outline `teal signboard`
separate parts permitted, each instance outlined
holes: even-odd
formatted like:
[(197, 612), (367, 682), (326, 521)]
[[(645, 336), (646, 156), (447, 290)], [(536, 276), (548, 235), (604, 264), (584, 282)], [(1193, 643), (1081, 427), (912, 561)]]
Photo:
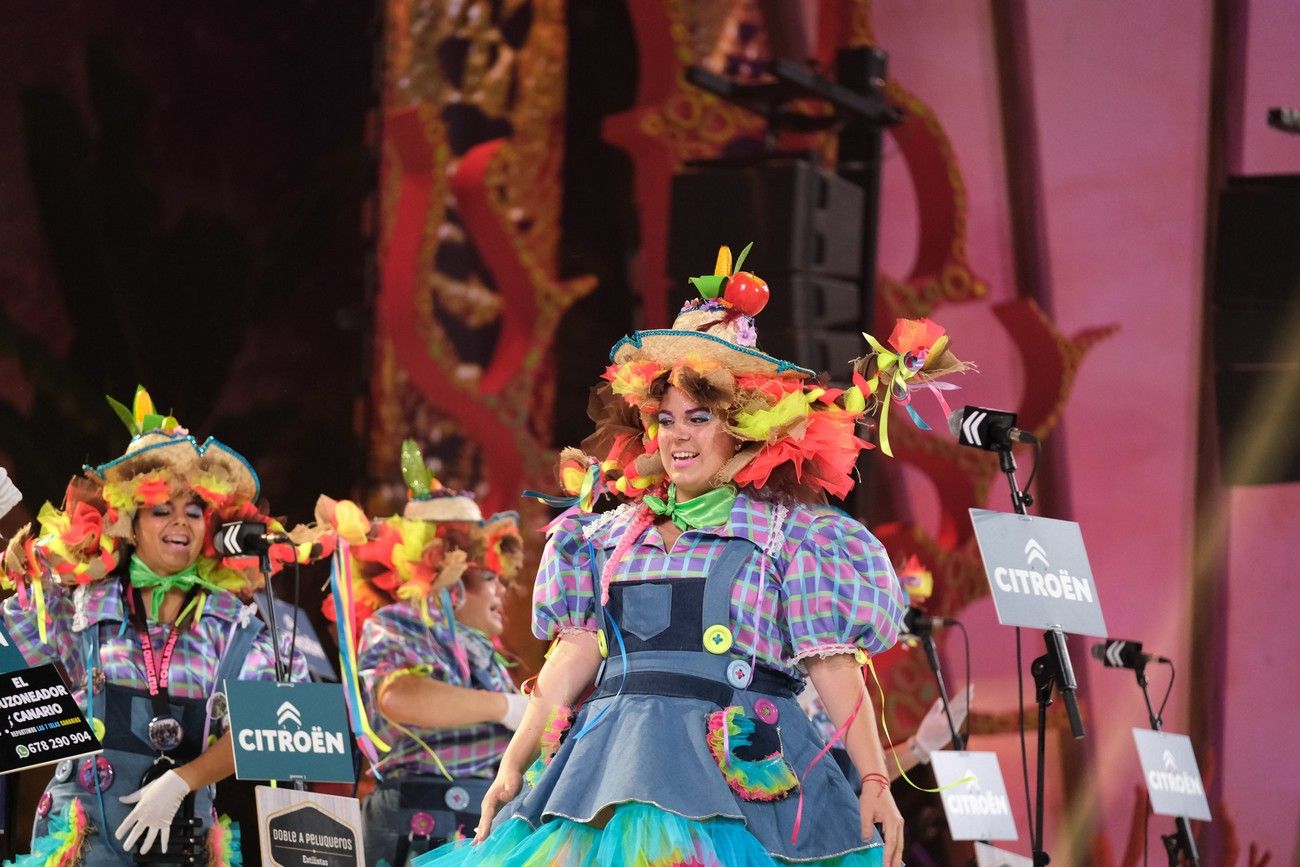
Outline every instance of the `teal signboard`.
[(337, 684), (297, 683), (280, 683), (269, 681), (228, 681), (226, 685), (237, 777), (241, 779), (319, 782), (355, 782), (351, 735), (341, 687)]
[(0, 621), (0, 672), (7, 672), (16, 671), (28, 668), (28, 664), (22, 654), (17, 648), (2, 621)]

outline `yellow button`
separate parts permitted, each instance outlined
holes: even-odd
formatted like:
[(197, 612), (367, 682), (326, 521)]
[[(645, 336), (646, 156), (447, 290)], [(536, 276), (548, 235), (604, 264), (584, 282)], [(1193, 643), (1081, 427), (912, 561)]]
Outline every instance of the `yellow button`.
[(91, 728), (96, 738), (102, 742), (105, 735), (105, 725), (102, 720), (96, 717), (91, 719)]
[(868, 657), (864, 650), (860, 648), (857, 648), (854, 653), (855, 659), (858, 665), (867, 665)]
[(703, 645), (706, 650), (715, 654), (722, 654), (728, 652), (733, 644), (733, 635), (727, 626), (716, 624), (705, 629), (703, 636)]
[(608, 646), (605, 631), (601, 630), (596, 633), (598, 649), (602, 658), (606, 658), (608, 655)]

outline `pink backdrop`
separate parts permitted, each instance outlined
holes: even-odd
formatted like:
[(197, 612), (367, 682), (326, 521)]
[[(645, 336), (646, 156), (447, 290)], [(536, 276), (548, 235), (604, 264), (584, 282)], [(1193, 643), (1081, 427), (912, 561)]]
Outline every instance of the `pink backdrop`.
[[(1189, 702), (1216, 701), (1217, 685), (1191, 682), (1191, 589), (1208, 142), (1212, 9), (1209, 0), (1026, 4), (1050, 274), (1050, 314), (1064, 333), (1116, 322), (1121, 330), (1086, 356), (1061, 426), (1047, 447), (1063, 452), (1069, 481), (1063, 516), (1081, 522), (1111, 635), (1137, 639), (1181, 664), (1166, 723), (1169, 731), (1189, 731)], [(1285, 744), (1300, 709), (1300, 642), (1289, 624), (1300, 598), (1284, 567), (1300, 536), (1300, 485), (1281, 485), (1232, 491), (1227, 581), (1231, 605), (1216, 624), (1227, 631), (1225, 753), (1220, 763), (1228, 806), (1243, 848), (1254, 840), (1273, 851), (1273, 864), (1294, 863), (1300, 810), (1300, 759)], [(877, 0), (872, 5), (877, 42), (891, 54), (891, 75), (931, 105), (952, 142), (969, 194), (969, 257), (996, 302), (1015, 296), (992, 23), (988, 4)], [(1266, 107), (1300, 105), (1300, 17), (1293, 2), (1250, 2), (1244, 75), (1239, 172), (1300, 173), (1300, 139), (1265, 127)], [(1096, 771), (1071, 777), (1084, 799), (1095, 791), (1112, 852), (1123, 854), (1139, 777), (1130, 728), (1146, 725), (1145, 708), (1131, 673), (1101, 669), (1091, 658), (1075, 658), (1089, 708), (1088, 767)], [(979, 360), (984, 373), (965, 384), (960, 400), (1015, 407), (1025, 375), (985, 302), (936, 312), (956, 336), (961, 355)], [(963, 615), (974, 626), (976, 705), (991, 713), (1016, 705), (1012, 631), (999, 626), (986, 599)], [(911, 263), (915, 207), (907, 175), (896, 154), (887, 154), (880, 264), (885, 272), (901, 276)], [(1028, 854), (1018, 747), (1010, 736), (974, 743), (975, 748), (999, 748), (1023, 839), (1007, 848)], [(1070, 830), (1059, 806), (1048, 813), (1048, 850), (1062, 859)], [(1150, 863), (1165, 863), (1158, 835), (1170, 831), (1172, 821), (1157, 816), (1151, 821)], [(934, 499), (910, 476), (920, 518)], [(1059, 799), (1063, 772), (1052, 766), (1048, 773)], [(1158, 668), (1151, 675), (1157, 701), (1166, 681)], [(1006, 508), (1004, 490), (995, 487), (992, 508)], [(946, 648), (953, 667), (961, 661), (955, 643)]]

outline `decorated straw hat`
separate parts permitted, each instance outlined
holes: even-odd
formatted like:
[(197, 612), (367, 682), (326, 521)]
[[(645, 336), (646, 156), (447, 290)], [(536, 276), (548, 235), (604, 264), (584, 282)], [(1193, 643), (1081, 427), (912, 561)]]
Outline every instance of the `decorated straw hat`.
[(826, 495), (845, 496), (852, 487), (857, 454), (872, 445), (856, 436), (857, 426), (869, 409), (881, 413), (882, 449), (889, 455), (885, 416), (891, 405), (904, 405), (912, 419), (925, 426), (910, 404), (911, 391), (928, 386), (939, 396), (937, 377), (967, 368), (950, 354), (944, 329), (926, 320), (898, 320), (889, 349), (865, 334), (870, 351), (855, 363), (854, 386), (844, 390), (823, 387), (808, 369), (759, 351), (755, 318), (766, 305), (770, 290), (764, 280), (742, 269), (748, 246), (733, 266), (729, 249), (722, 247), (713, 274), (690, 279), (699, 296), (686, 302), (671, 329), (641, 331), (619, 341), (610, 353), (611, 362), (589, 401), (588, 412), (597, 429), (579, 448), (562, 451), (558, 479), (570, 498), (540, 498), (553, 505), (590, 509), (603, 493), (635, 499), (663, 484), (666, 476), (657, 447), (659, 402), (668, 387), (677, 388), (724, 419), (728, 433), (738, 441), (737, 453), (710, 480), (715, 487), (730, 482), (763, 490), (769, 484), (798, 499), (814, 501)]
[[(147, 390), (138, 386), (130, 408), (110, 397), (108, 402), (133, 435), (124, 454), (101, 465), (84, 467), (84, 476), (71, 480), (61, 509), (47, 502), (37, 516), (38, 529), (28, 525), (12, 539), (4, 563), (9, 581), (30, 580), (48, 571), (64, 583), (85, 584), (103, 579), (117, 567), (124, 545), (134, 544), (133, 521), (139, 508), (161, 504), (184, 492), (191, 492), (203, 502), (207, 527), (232, 520), (257, 520), (276, 533), (285, 530), (277, 520), (259, 513), (254, 502), (260, 491), (260, 482), (246, 458), (212, 437), (200, 444), (172, 416), (158, 413)], [(209, 534), (198, 562), (200, 575), (211, 583), (235, 591), (249, 590), (261, 582), (255, 559), (218, 557)], [(272, 549), (273, 569), (286, 562), (311, 556), (285, 544)], [(302, 538), (303, 528), (294, 528), (295, 542)]]
[[(470, 568), (487, 568), (509, 580), (518, 572), (523, 560), (517, 512), (498, 513), (485, 520), (472, 493), (444, 487), (429, 469), (414, 439), (403, 442), (400, 462), (409, 499), (401, 515), (371, 519), (355, 503), (322, 497), (317, 507), (318, 523), (332, 527), (347, 543), (355, 566), (349, 595), (352, 603), (345, 607), (351, 633), (358, 636), (362, 624), (376, 610), (396, 600), (413, 604), (430, 624), (440, 602), (450, 616), (450, 592)], [(325, 615), (331, 619), (338, 617), (334, 600), (325, 600)]]
[(770, 290), (762, 278), (741, 270), (751, 248), (751, 244), (746, 246), (733, 267), (730, 249), (724, 245), (720, 250), (713, 274), (689, 279), (700, 295), (685, 304), (670, 329), (640, 331), (622, 339), (611, 350), (610, 359), (617, 366), (646, 360), (669, 368), (682, 358), (691, 357), (724, 367), (736, 374), (790, 374), (801, 377), (812, 377), (813, 371), (766, 354), (756, 348), (757, 334), (753, 319), (766, 307)]

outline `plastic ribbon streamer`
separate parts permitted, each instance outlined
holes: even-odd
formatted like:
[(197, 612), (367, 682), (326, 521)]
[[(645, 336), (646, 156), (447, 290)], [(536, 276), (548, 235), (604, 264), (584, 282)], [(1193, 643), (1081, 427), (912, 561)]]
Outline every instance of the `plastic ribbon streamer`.
[(804, 802), (805, 782), (808, 775), (811, 771), (829, 752), (834, 744), (841, 741), (856, 719), (864, 702), (866, 694), (864, 686), (853, 709), (844, 722), (840, 725), (824, 747), (819, 751), (809, 763), (799, 778), (800, 790), (795, 819), (793, 824), (791, 840), (792, 845), (797, 843), (799, 833), (801, 825)]
[(467, 653), (457, 633), (457, 623), (454, 616), (454, 610), (451, 599), (449, 588), (444, 588), (441, 592), (441, 602), (444, 618), (447, 623), (450, 634), (453, 654), (463, 678), (467, 684), (471, 681), (471, 672)]
[[(888, 421), (891, 401), (903, 407), (920, 430), (932, 430), (911, 404), (911, 392), (916, 388), (927, 386), (936, 397), (946, 418), (951, 412), (940, 390), (952, 390), (958, 387), (950, 384), (931, 381), (921, 375), (928, 355), (921, 353), (897, 353), (885, 347), (871, 335), (864, 332), (863, 336), (876, 354), (877, 371), (869, 380), (854, 372), (854, 384), (864, 393), (878, 396), (881, 401), (879, 439), (881, 451), (887, 456), (894, 457), (888, 439)], [(877, 395), (883, 389), (883, 395)]]
[[(618, 690), (607, 705), (583, 726), (581, 730), (573, 735), (574, 741), (578, 741), (594, 728), (603, 718), (614, 702), (623, 692), (628, 672), (628, 665), (625, 644), (621, 634), (621, 629), (607, 610), (605, 613), (606, 621), (610, 624), (619, 647), (620, 658), (622, 666), (622, 678)], [(588, 547), (594, 563), (595, 560), (594, 548), (589, 540)]]
[(46, 621), (47, 614), (43, 588), (43, 582), (42, 578), (37, 578), (33, 583), (33, 597), (36, 613), (39, 639), (44, 644), (48, 644), (47, 626)]
[(893, 742), (893, 738), (889, 731), (885, 715), (885, 696), (872, 661), (868, 656), (867, 665), (880, 696), (880, 720), (882, 730), (886, 738), (890, 743), (890, 750), (902, 779), (908, 783), (911, 787), (919, 791), (929, 793), (941, 793), (967, 783), (974, 782), (976, 778), (972, 775), (968, 775), (945, 786), (930, 788), (919, 786), (909, 777), (903, 767)]
[(564, 496), (552, 495), (526, 488), (522, 493), (522, 497), (535, 499), (550, 507), (558, 509), (569, 509), (576, 506), (583, 512), (590, 514), (593, 510), (595, 501), (605, 490), (600, 465), (593, 463), (584, 471), (580, 481), (576, 480), (577, 468), (567, 467), (562, 471), (562, 482), (567, 490), (577, 491), (573, 496)]
[(374, 732), (363, 710), (357, 673), (357, 657), (353, 626), (353, 581), (350, 545), (341, 537), (331, 560), (330, 586), (338, 628), (339, 657), (343, 690), (351, 723), (358, 745), (373, 767), (378, 763), (378, 752), (389, 752), (392, 748)]
[(425, 741), (412, 731), (392, 718), (387, 721), (405, 735), (415, 740), (434, 761), (440, 774), (441, 774), (450, 782), (454, 782), (454, 778), (449, 772), (440, 758), (437, 754)]

